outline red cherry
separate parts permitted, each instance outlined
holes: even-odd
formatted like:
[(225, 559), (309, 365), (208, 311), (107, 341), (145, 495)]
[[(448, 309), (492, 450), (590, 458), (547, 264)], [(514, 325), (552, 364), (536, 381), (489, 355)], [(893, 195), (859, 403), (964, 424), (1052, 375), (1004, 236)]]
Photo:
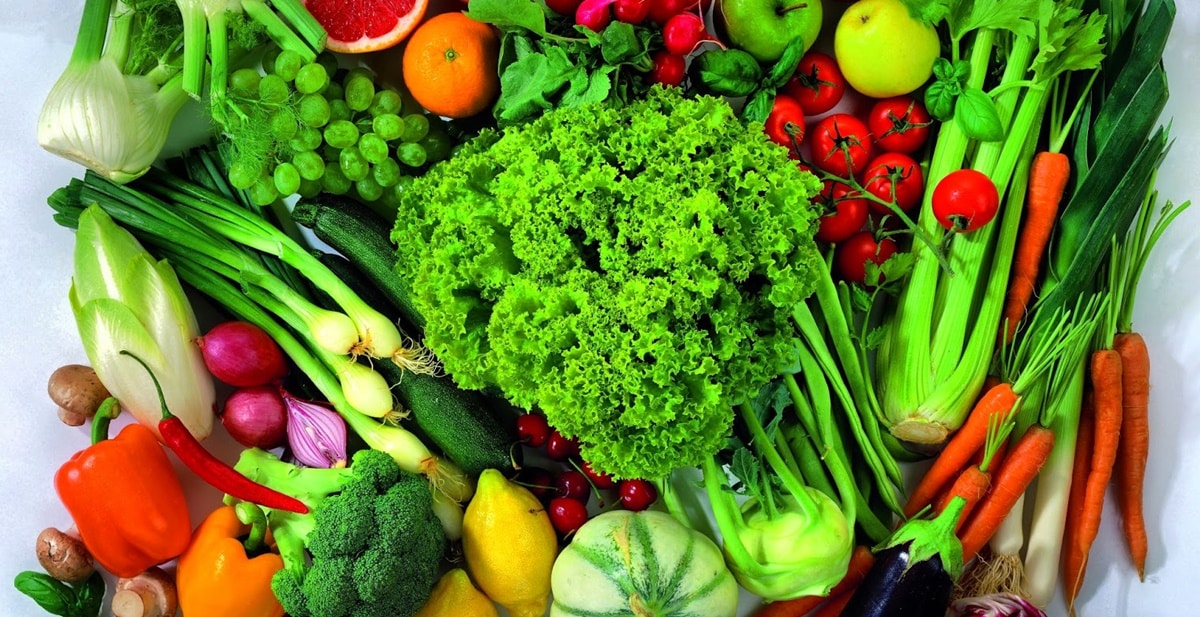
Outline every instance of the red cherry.
[(555, 496), (560, 497), (565, 497), (579, 501), (585, 504), (588, 502), (591, 494), (591, 486), (586, 475), (581, 472), (572, 469), (561, 472), (554, 480), (555, 492)]
[(604, 490), (610, 489), (616, 486), (616, 481), (612, 476), (594, 469), (589, 462), (584, 462), (581, 467), (584, 474), (590, 479), (592, 483), (597, 489)]
[(551, 500), (548, 507), (548, 515), (554, 527), (560, 534), (567, 535), (576, 531), (588, 521), (588, 513), (585, 505), (576, 500), (564, 497), (558, 497)]
[(624, 508), (633, 511), (642, 511), (648, 508), (658, 499), (657, 489), (647, 480), (620, 480), (618, 490), (619, 498)]
[(516, 425), (518, 437), (521, 442), (531, 447), (538, 448), (545, 445), (550, 436), (551, 430), (544, 416), (533, 413), (526, 413), (517, 418)]
[(579, 444), (576, 439), (565, 437), (554, 428), (545, 444), (546, 455), (553, 460), (558, 461), (565, 461), (579, 453)]
[(555, 476), (548, 470), (543, 468), (530, 466), (522, 468), (518, 477), (518, 482), (532, 493), (540, 500), (545, 501), (556, 495), (556, 489)]

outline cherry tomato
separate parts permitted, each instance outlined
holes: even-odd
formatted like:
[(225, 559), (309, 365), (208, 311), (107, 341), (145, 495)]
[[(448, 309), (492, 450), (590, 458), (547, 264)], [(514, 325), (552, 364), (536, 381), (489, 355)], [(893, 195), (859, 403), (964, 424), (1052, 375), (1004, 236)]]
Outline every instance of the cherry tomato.
[(862, 229), (868, 218), (869, 207), (868, 200), (853, 194), (850, 187), (842, 183), (826, 180), (820, 195), (816, 200), (820, 202), (826, 214), (820, 218), (818, 230), (815, 237), (821, 241), (833, 243), (842, 242)]
[(561, 15), (568, 16), (574, 15), (582, 0), (546, 0), (547, 6), (553, 11)]
[(969, 232), (985, 225), (993, 219), (998, 211), (999, 199), (997, 188), (987, 175), (971, 169), (963, 169), (952, 172), (939, 181), (935, 188), (931, 199), (933, 212), (938, 221), (948, 230), (960, 232)]
[(703, 19), (695, 13), (685, 12), (672, 16), (662, 28), (663, 43), (666, 50), (680, 56), (685, 56), (693, 51), (703, 41), (711, 38), (708, 34)]
[(558, 461), (566, 461), (579, 453), (579, 444), (577, 440), (566, 437), (554, 429), (547, 441), (545, 446), (546, 450), (546, 455), (553, 460)]
[(783, 92), (797, 100), (808, 116), (820, 115), (834, 108), (842, 99), (846, 89), (846, 82), (834, 58), (822, 52), (810, 51), (803, 56), (797, 68), (796, 73), (783, 87)]
[(795, 152), (799, 150), (799, 145), (804, 138), (805, 121), (804, 112), (798, 102), (790, 96), (784, 95), (777, 95), (765, 124), (765, 131), (772, 141)]
[[(893, 202), (902, 210), (907, 212), (919, 204), (924, 194), (924, 181), (920, 166), (917, 162), (907, 155), (901, 153), (889, 152), (877, 156), (868, 166), (864, 178), (864, 189), (882, 201)], [(871, 209), (880, 214), (888, 214), (892, 211), (882, 204), (872, 201), (870, 205)]]
[(539, 448), (545, 445), (550, 436), (551, 430), (544, 416), (533, 413), (526, 413), (518, 417), (516, 423), (516, 427), (519, 440), (526, 445), (535, 448)]
[(650, 74), (650, 79), (654, 83), (677, 87), (681, 85), (686, 74), (685, 57), (673, 54), (664, 49), (656, 52), (653, 57), (654, 66)]
[(553, 526), (560, 534), (567, 535), (573, 533), (583, 526), (588, 520), (588, 513), (585, 505), (576, 500), (562, 497), (557, 497), (550, 501), (547, 512)]
[(618, 493), (622, 506), (626, 509), (633, 511), (641, 511), (646, 509), (656, 501), (658, 497), (657, 491), (653, 484), (645, 480), (636, 479), (632, 480), (620, 480), (618, 487)]
[(589, 462), (584, 462), (581, 466), (582, 471), (591, 481), (596, 488), (602, 490), (610, 489), (616, 486), (616, 481), (612, 476), (594, 469)]
[(845, 178), (866, 167), (871, 155), (871, 143), (868, 129), (862, 121), (853, 115), (845, 113), (839, 113), (822, 118), (810, 132), (810, 144), (812, 151), (812, 164), (828, 173)]
[(876, 101), (868, 115), (868, 126), (876, 144), (882, 149), (890, 152), (913, 153), (920, 149), (926, 142), (932, 125), (932, 119), (921, 101), (909, 95), (903, 95)]
[(653, 0), (616, 0), (613, 6), (613, 11), (615, 18), (619, 21), (635, 25), (640, 24), (648, 18), (653, 2)]
[(870, 261), (878, 265), (883, 263), (895, 253), (897, 249), (896, 243), (888, 237), (878, 241), (870, 231), (861, 231), (846, 240), (838, 246), (835, 256), (838, 269), (844, 279), (853, 283), (866, 284), (866, 262)]
[(577, 500), (585, 504), (588, 502), (591, 494), (591, 485), (586, 475), (579, 471), (572, 469), (561, 471), (554, 480), (555, 495), (559, 497), (565, 497)]

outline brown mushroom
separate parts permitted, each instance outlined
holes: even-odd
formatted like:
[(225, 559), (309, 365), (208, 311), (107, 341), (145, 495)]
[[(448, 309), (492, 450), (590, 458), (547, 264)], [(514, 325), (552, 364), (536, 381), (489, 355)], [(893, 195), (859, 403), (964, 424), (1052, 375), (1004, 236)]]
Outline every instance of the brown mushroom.
[(78, 426), (83, 423), (79, 418), (85, 419), (94, 416), (101, 403), (111, 395), (91, 367), (77, 364), (69, 364), (58, 368), (51, 375), (48, 382), (47, 390), (50, 397), (60, 408), (59, 416), (67, 425)]
[(94, 571), (93, 558), (80, 538), (53, 527), (48, 527), (38, 535), (36, 549), (38, 561), (46, 572), (55, 579), (69, 583), (79, 583), (87, 579)]
[(112, 603), (112, 612), (114, 617), (173, 617), (178, 609), (178, 600), (175, 582), (172, 576), (160, 567), (153, 567), (132, 578), (122, 578), (118, 580)]

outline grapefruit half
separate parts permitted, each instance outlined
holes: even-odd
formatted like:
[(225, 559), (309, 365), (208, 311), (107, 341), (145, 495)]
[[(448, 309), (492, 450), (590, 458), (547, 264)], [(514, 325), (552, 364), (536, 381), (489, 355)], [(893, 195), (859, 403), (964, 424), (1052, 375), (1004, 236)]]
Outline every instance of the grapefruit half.
[(303, 0), (304, 6), (325, 29), (328, 35), (326, 46), (330, 51), (342, 53), (362, 53), (386, 49), (396, 45), (408, 37), (425, 15), (430, 0)]

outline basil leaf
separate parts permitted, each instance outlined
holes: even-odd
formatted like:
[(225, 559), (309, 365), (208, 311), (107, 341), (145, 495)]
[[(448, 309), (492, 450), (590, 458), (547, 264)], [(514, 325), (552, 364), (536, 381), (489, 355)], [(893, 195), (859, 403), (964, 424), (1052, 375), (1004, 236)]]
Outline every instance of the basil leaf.
[(953, 76), (955, 81), (961, 86), (965, 86), (966, 82), (970, 75), (970, 63), (965, 60), (959, 60), (953, 64)]
[(547, 35), (545, 10), (541, 3), (536, 0), (470, 0), (467, 15), (476, 21), (490, 24), (502, 28), (509, 28), (516, 27), (531, 31), (542, 36)]
[(945, 121), (952, 117), (955, 107), (955, 101), (958, 95), (957, 84), (947, 82), (939, 80), (931, 84), (925, 91), (924, 102), (927, 109), (932, 116), (940, 121)]
[(757, 87), (762, 78), (762, 70), (757, 60), (747, 52), (733, 49), (727, 50), (709, 50), (695, 57), (692, 61), (689, 71), (692, 81), (708, 92), (722, 96), (737, 97), (749, 96)]
[(745, 122), (764, 123), (770, 114), (773, 105), (776, 92), (774, 88), (765, 88), (756, 91), (747, 101), (742, 112), (742, 117)]
[(957, 81), (954, 69), (954, 65), (948, 60), (939, 56), (934, 62), (933, 69), (933, 73), (937, 81)]
[(17, 590), (34, 600), (42, 609), (51, 614), (63, 617), (74, 617), (74, 610), (76, 602), (76, 592), (65, 584), (44, 573), (33, 571), (24, 571), (15, 576), (14, 585)]
[(106, 584), (99, 571), (95, 571), (88, 579), (75, 587), (77, 614), (81, 617), (97, 617), (101, 612), (106, 591)]
[(765, 82), (768, 87), (777, 88), (782, 88), (795, 73), (804, 54), (806, 46), (802, 36), (791, 39), (780, 58), (772, 67)]
[(954, 117), (967, 137), (982, 141), (998, 141), (1004, 138), (1005, 131), (992, 100), (985, 92), (976, 88), (971, 88), (964, 91), (958, 98), (955, 104)]

